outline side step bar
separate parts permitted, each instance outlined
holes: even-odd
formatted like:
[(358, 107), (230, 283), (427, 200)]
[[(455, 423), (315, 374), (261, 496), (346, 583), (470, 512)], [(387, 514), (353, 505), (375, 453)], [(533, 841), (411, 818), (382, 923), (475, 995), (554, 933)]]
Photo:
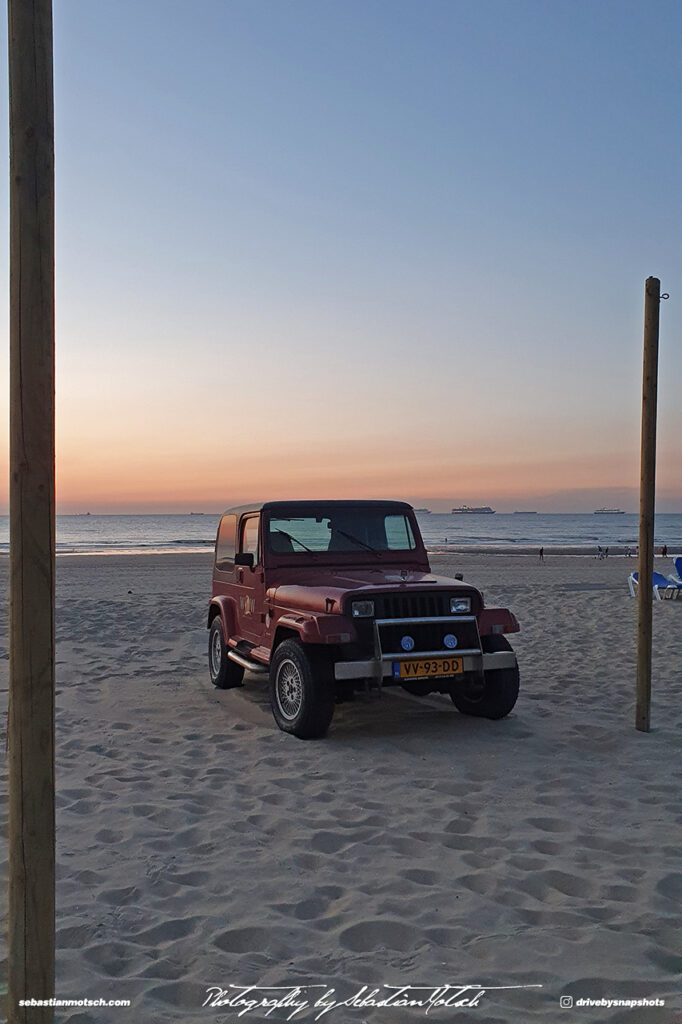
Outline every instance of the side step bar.
[(228, 651), (228, 657), (245, 669), (257, 673), (267, 673), (269, 668), (261, 663), (253, 661), (236, 653), (235, 651)]

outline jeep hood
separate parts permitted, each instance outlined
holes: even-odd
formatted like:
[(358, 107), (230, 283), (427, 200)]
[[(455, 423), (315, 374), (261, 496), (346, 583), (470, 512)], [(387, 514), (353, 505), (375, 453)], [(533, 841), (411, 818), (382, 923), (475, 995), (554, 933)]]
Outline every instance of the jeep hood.
[(291, 573), (292, 578), (268, 589), (267, 597), (278, 604), (292, 609), (326, 613), (340, 613), (344, 600), (350, 595), (381, 592), (408, 593), (412, 590), (456, 589), (458, 593), (479, 593), (476, 588), (461, 581), (420, 571), (385, 568), (334, 568), (327, 570), (320, 567), (313, 570), (296, 570)]

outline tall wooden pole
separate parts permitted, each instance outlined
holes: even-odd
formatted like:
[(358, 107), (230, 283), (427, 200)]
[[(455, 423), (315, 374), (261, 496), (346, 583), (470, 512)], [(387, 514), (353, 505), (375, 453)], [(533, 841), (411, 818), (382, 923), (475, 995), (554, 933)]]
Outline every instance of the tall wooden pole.
[(652, 666), (652, 582), (654, 550), (655, 481), (657, 392), (660, 294), (660, 279), (649, 277), (645, 284), (645, 300), (641, 447), (640, 508), (639, 512), (638, 619), (636, 716), (635, 725), (639, 731), (648, 732), (650, 727), (651, 672)]
[(47, 1024), (53, 1020), (52, 1007), (19, 1007), (21, 999), (51, 999), (54, 995), (55, 922), (54, 665), (55, 498), (54, 488), (54, 193), (52, 0), (8, 0), (10, 113), (10, 695), (8, 733), (9, 756), (9, 1024)]

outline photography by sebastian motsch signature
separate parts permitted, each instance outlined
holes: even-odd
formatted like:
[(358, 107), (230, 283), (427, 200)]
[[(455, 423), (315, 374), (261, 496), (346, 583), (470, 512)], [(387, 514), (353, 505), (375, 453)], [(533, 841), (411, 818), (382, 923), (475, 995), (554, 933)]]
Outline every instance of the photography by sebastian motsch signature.
[(241, 985), (235, 984), (209, 986), (203, 1007), (232, 1009), (238, 1018), (257, 1011), (267, 1017), (284, 1010), (283, 1019), (289, 1021), (311, 1011), (316, 1021), (339, 1009), (373, 1010), (379, 1008), (399, 1008), (422, 1009), (426, 1015), (435, 1010), (475, 1009), (487, 994), (505, 991), (542, 988), (541, 984), (494, 986), (468, 983), (431, 986), (403, 985), (362, 986), (349, 997), (341, 998), (335, 989), (325, 984), (278, 986)]

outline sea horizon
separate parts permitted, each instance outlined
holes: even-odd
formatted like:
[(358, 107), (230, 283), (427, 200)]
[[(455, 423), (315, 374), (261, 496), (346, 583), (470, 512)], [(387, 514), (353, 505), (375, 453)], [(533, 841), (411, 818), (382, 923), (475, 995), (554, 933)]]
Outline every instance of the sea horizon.
[[(613, 554), (633, 553), (638, 543), (639, 516), (635, 512), (610, 516), (591, 513), (533, 513), (503, 512), (476, 515), (431, 512), (417, 514), (425, 545), (430, 552), (441, 553), (459, 549), (527, 552), (541, 548), (577, 554), (595, 554), (599, 547), (608, 547)], [(213, 547), (221, 512), (190, 512), (186, 513), (91, 513), (59, 514), (56, 518), (56, 554), (138, 554), (207, 552)], [(656, 516), (654, 542), (657, 547), (667, 546), (671, 554), (682, 552), (682, 513), (661, 513)], [(0, 516), (0, 555), (9, 551), (9, 516)]]

